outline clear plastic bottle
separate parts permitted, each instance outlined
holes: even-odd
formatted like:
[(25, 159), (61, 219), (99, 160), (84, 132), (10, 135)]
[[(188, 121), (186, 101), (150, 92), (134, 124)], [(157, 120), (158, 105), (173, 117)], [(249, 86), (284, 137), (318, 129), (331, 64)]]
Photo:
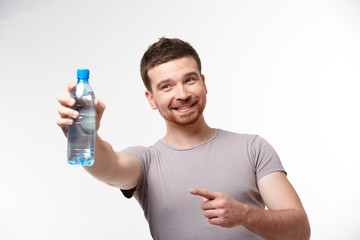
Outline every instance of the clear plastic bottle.
[(95, 109), (94, 102), (95, 96), (93, 91), (88, 81), (89, 77), (89, 69), (77, 69), (77, 77), (78, 79), (76, 87), (72, 92), (71, 95), (76, 101), (75, 105), (71, 108), (79, 112), (79, 117), (75, 119), (72, 125), (68, 127), (67, 138), (68, 136), (68, 144), (67, 153), (68, 163), (72, 165), (84, 165), (89, 166), (93, 165), (94, 161), (95, 145)]

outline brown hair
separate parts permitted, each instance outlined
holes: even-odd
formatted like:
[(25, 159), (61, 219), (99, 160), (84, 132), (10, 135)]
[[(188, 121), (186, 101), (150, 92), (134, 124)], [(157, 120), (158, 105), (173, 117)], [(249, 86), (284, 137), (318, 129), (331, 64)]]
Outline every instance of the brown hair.
[(187, 56), (192, 56), (196, 62), (201, 75), (201, 62), (199, 57), (195, 49), (188, 43), (179, 39), (175, 38), (170, 39), (162, 37), (159, 41), (149, 46), (147, 50), (144, 54), (141, 60), (140, 66), (141, 76), (144, 84), (148, 91), (152, 92), (150, 79), (148, 76), (148, 70), (160, 64), (176, 59)]

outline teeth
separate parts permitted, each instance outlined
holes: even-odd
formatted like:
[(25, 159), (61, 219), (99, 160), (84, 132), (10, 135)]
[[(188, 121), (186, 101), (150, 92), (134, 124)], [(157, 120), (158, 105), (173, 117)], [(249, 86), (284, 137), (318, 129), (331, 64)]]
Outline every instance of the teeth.
[(187, 106), (185, 107), (177, 108), (180, 110), (185, 109), (190, 107), (191, 106)]

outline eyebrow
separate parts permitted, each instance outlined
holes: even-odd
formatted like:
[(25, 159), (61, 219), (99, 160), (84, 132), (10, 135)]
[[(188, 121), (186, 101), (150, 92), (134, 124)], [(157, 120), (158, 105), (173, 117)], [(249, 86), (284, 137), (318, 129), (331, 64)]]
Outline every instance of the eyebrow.
[(192, 72), (189, 72), (185, 74), (184, 73), (184, 77), (187, 77), (197, 75), (195, 76), (200, 77), (198, 73), (199, 72), (194, 71), (190, 71)]

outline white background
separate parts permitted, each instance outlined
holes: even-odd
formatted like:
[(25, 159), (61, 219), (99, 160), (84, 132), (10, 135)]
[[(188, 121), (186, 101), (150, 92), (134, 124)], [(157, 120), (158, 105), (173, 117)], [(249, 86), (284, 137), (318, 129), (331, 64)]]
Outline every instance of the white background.
[(335, 1), (215, 1), (208, 0), (156, 1), (124, 1), (108, 0), (96, 1), (74, 0), (51, 1), (45, 0), (0, 0), (0, 149), (0, 239), (150, 239), (150, 234), (141, 209), (135, 199), (125, 199), (119, 191), (96, 180), (79, 167), (66, 164), (66, 140), (56, 124), (58, 103), (55, 97), (60, 93), (67, 93), (67, 83), (76, 80), (76, 68), (90, 68), (90, 82), (97, 97), (107, 104), (100, 131), (101, 136), (112, 144), (116, 151), (134, 145), (151, 145), (165, 134), (165, 125), (160, 115), (148, 107), (139, 71), (139, 62), (146, 48), (161, 36), (182, 38), (193, 45), (201, 57), (208, 90), (208, 103), (205, 116), (210, 126), (243, 133), (259, 134), (270, 142), (277, 151), (288, 173), (288, 177), (301, 197), (312, 226), (312, 239), (336, 239), (354, 240), (360, 239), (359, 220), (360, 209), (359, 138), (360, 131), (359, 120), (360, 34), (360, 2), (343, 0)]

